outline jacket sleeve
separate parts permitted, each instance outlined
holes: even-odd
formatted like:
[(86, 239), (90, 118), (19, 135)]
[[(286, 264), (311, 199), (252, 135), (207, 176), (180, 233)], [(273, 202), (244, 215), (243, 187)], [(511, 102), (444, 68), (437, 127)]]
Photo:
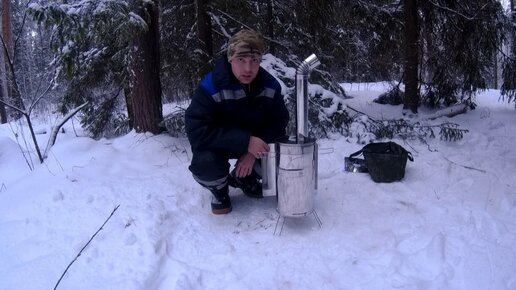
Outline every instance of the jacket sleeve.
[(286, 107), (283, 96), (280, 89), (277, 89), (274, 96), (269, 108), (268, 107), (268, 112), (270, 112), (270, 117), (268, 120), (268, 125), (264, 131), (263, 138), (266, 143), (272, 143), (278, 141), (283, 141), (287, 138), (286, 133), (286, 128), (289, 121), (289, 113)]
[(185, 124), (187, 136), (192, 147), (192, 151), (213, 150), (218, 150), (239, 155), (244, 154), (247, 150), (250, 136), (250, 132), (238, 128), (222, 127), (217, 117), (217, 103), (203, 87), (199, 86), (194, 95), (190, 104), (185, 113)]

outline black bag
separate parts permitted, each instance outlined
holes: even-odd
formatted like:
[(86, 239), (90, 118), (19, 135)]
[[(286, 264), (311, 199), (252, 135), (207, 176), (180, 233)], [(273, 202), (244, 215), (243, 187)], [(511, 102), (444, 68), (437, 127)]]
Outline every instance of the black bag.
[(365, 160), (365, 164), (372, 179), (376, 182), (392, 182), (401, 180), (404, 177), (407, 160), (413, 161), (414, 160), (411, 153), (401, 146), (394, 142), (387, 142), (383, 143), (371, 143), (365, 146), (360, 150), (350, 155), (348, 159), (357, 159), (356, 156), (363, 154)]

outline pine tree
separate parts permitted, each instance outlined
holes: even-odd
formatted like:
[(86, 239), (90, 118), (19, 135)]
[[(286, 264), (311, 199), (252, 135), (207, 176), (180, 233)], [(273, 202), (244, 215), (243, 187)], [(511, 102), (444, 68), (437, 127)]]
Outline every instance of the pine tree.
[(501, 42), (503, 32), (501, 28), (503, 14), (500, 3), (496, 0), (482, 1), (451, 1), (437, 0), (435, 1), (423, 1), (421, 6), (423, 18), (421, 21), (425, 35), (421, 48), (424, 54), (422, 67), (425, 69), (423, 83), (427, 88), (427, 93), (424, 97), (425, 102), (432, 105), (439, 104), (451, 105), (459, 101), (468, 100), (479, 90), (488, 89), (488, 79), (493, 63), (494, 56), (497, 52)]
[[(50, 43), (55, 58), (53, 62), (59, 75), (65, 82), (64, 96), (60, 101), (60, 109), (63, 113), (85, 102), (89, 104), (82, 116), (81, 123), (94, 137), (108, 136), (127, 132), (130, 124), (138, 125), (141, 130), (151, 130), (157, 132), (156, 128), (151, 128), (141, 125), (146, 121), (127, 120), (127, 116), (119, 112), (126, 107), (130, 113), (134, 108), (130, 94), (134, 93), (129, 84), (130, 80), (129, 67), (130, 44), (132, 40), (147, 32), (148, 28), (146, 20), (147, 15), (141, 15), (135, 12), (141, 3), (145, 3), (149, 1), (99, 0), (90, 1), (72, 1), (60, 2), (52, 1), (45, 4), (31, 4), (30, 11), (36, 21), (52, 31), (52, 36)], [(162, 103), (154, 102), (159, 105), (140, 107), (139, 110), (149, 109), (155, 112)], [(153, 121), (157, 128), (160, 119), (158, 115)], [(129, 117), (137, 118), (142, 115), (135, 113)], [(121, 99), (124, 94), (127, 99)]]

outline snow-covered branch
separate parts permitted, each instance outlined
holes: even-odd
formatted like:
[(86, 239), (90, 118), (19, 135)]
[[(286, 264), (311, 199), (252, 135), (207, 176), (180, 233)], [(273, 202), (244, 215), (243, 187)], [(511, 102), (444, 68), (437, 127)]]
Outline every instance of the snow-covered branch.
[(480, 8), (478, 13), (473, 16), (468, 16), (456, 10), (454, 10), (448, 7), (440, 5), (431, 0), (429, 0), (429, 3), (440, 9), (448, 11), (458, 15), (468, 20), (475, 20), (478, 15), (489, 3), (489, 2), (485, 4)]
[(66, 115), (64, 117), (61, 121), (54, 126), (52, 128), (47, 144), (46, 148), (43, 155), (43, 159), (46, 159), (51, 148), (55, 143), (59, 129), (72, 117), (88, 104), (88, 102), (86, 102), (72, 110)]

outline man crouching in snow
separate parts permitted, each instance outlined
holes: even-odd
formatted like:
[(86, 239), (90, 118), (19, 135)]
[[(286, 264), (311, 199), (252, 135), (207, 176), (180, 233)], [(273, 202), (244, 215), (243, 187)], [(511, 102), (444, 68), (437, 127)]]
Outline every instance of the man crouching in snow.
[[(263, 196), (260, 180), (260, 162), (256, 159), (270, 150), (268, 144), (284, 139), (286, 135), (286, 128), (289, 118), (278, 81), (260, 66), (262, 56), (265, 51), (265, 43), (259, 34), (250, 30), (241, 30), (230, 38), (226, 55), (217, 60), (213, 68), (201, 81), (185, 114), (186, 131), (193, 153), (192, 161), (189, 168), (195, 180), (213, 194), (211, 209), (214, 214), (226, 214), (232, 211), (232, 207), (228, 191), (228, 186), (241, 188), (244, 194), (258, 199)], [(229, 159), (237, 159), (235, 167), (230, 173)]]

